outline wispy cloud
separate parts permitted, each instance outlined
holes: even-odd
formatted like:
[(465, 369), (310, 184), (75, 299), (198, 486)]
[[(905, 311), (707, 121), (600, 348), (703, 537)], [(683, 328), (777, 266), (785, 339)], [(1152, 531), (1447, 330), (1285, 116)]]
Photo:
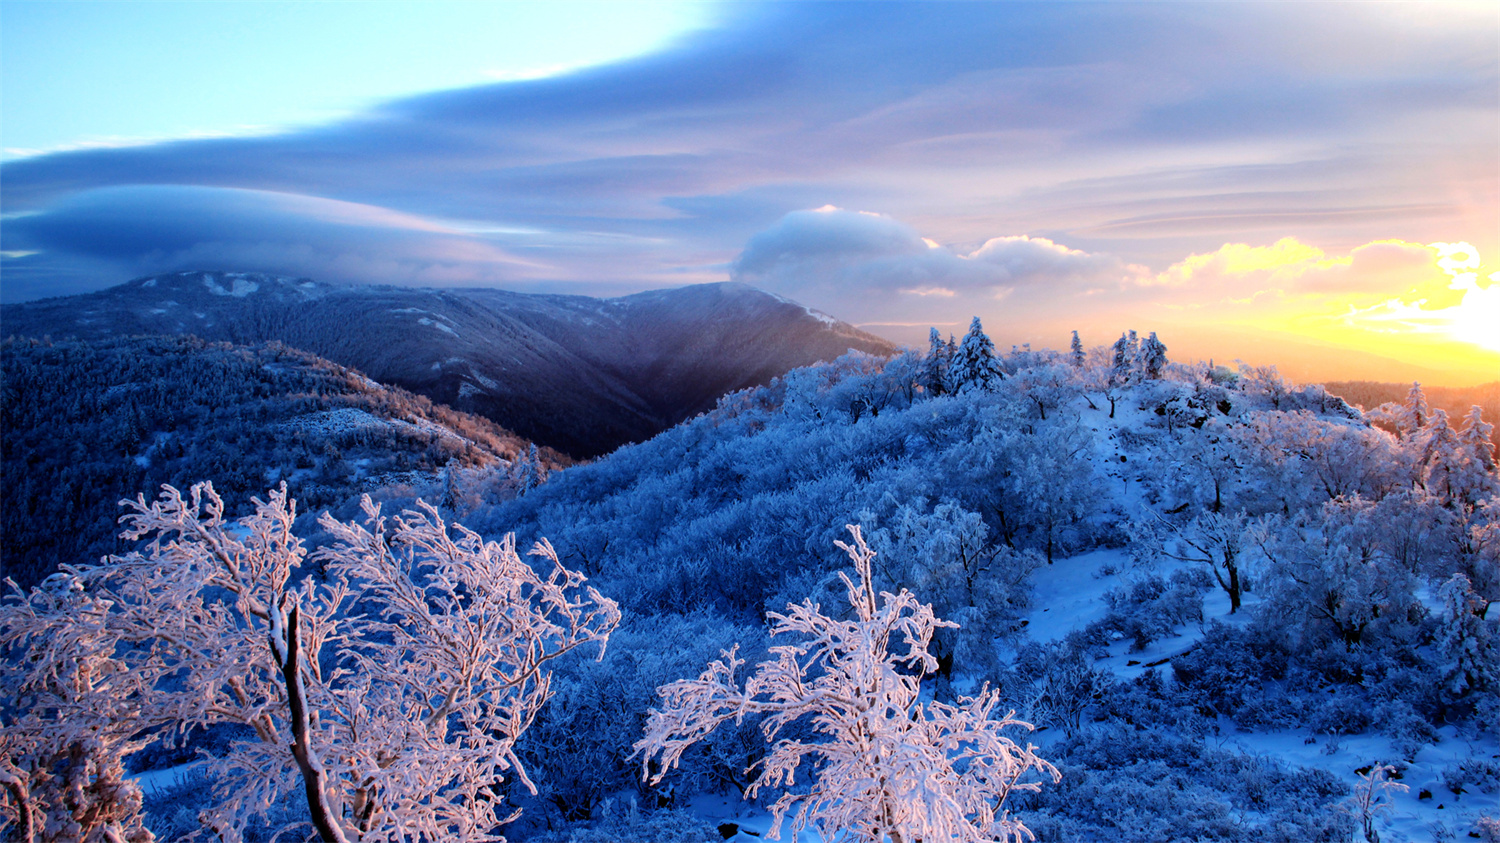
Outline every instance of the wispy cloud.
[[(5, 249), (37, 253), (6, 262), (6, 299), (106, 283), (191, 262), (393, 283), (491, 283), (573, 290), (606, 282), (619, 291), (735, 276), (772, 287), (836, 314), (864, 322), (954, 321), (949, 310), (970, 301), (1003, 302), (1006, 310), (986, 325), (1152, 300), (1166, 291), (1209, 289), (1240, 299), (1272, 287), (1309, 295), (1371, 285), (1390, 292), (1419, 255), (1403, 244), (1469, 239), (1484, 251), (1500, 249), (1500, 112), (1496, 13), (1472, 6), (1252, 4), (776, 4), (742, 7), (720, 25), (647, 56), (585, 69), (408, 97), (320, 127), (273, 134), (58, 152), (1, 164), (4, 212), (37, 212), (26, 224), (6, 224)], [(1243, 261), (1280, 248), (1286, 263), (1249, 270)], [(1287, 242), (1328, 250), (1303, 259)], [(1221, 251), (1223, 243), (1247, 243), (1248, 254)], [(826, 205), (877, 212), (806, 211)]]

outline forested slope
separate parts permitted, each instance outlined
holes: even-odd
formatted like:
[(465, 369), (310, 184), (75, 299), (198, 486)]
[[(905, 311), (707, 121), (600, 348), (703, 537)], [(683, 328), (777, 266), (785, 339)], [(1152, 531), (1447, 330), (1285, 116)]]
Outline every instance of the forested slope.
[[(503, 834), (519, 841), (705, 840), (749, 831), (763, 835), (779, 786), (741, 800), (768, 760), (766, 704), (717, 711), (712, 733), (697, 732), (672, 771), (637, 753), (646, 727), (698, 688), (732, 701), (744, 676), (779, 659), (791, 694), (872, 663), (811, 656), (794, 666), (797, 634), (771, 635), (793, 614), (818, 617), (859, 646), (878, 591), (947, 620), (904, 666), (885, 663), (876, 685), (924, 689), (867, 716), (884, 724), (875, 767), (913, 750), (891, 736), (916, 734), (978, 693), (1015, 710), (1014, 733), (1044, 762), (1002, 806), (1041, 841), (1348, 841), (1365, 827), (1390, 839), (1495, 834), (1500, 774), (1500, 623), (1500, 479), (1491, 426), (1480, 409), (1452, 419), (1416, 389), (1383, 415), (1389, 431), (1321, 388), (1289, 385), (1271, 368), (1172, 365), (1158, 338), (1121, 337), (1113, 348), (995, 355), (977, 320), (963, 341), (888, 359), (856, 352), (723, 398), (716, 409), (642, 443), (497, 496), (447, 494), (441, 509), (401, 516), (420, 530), (422, 554), (389, 570), (425, 583), (348, 594), (375, 571), (360, 559), (391, 559), (383, 540), (325, 521), (349, 539), (335, 560), (361, 571), (355, 579), (329, 568), (325, 598), (298, 592), (320, 623), (345, 623), (342, 612), (394, 597), (418, 625), (383, 627), (359, 648), (406, 647), (401, 658), (363, 661), (325, 644), (312, 692), (330, 718), (362, 719), (345, 694), (414, 696), (421, 729), (432, 729), (446, 693), (409, 677), (444, 675), (455, 647), (426, 645), (450, 631), (466, 641), (484, 599), (452, 571), (505, 588), (485, 566), (545, 537), (533, 568), (589, 596), (557, 610), (608, 607), (608, 645), (601, 658), (548, 661), (546, 705), (525, 709), (501, 736), (515, 756), (503, 779), (486, 778), (481, 815), (520, 809)], [(331, 773), (350, 804), (372, 805), (365, 783), (416, 764), (462, 784), (451, 756), (423, 756), (433, 745), (323, 722), (320, 741), (331, 756), (358, 758), (375, 739), (387, 762), (350, 762)], [(262, 755), (281, 784), (255, 835), (308, 818), (283, 741), (240, 728), (244, 743), (194, 733), (189, 748)], [(202, 780), (146, 800), (152, 828), (190, 831), (212, 783)], [(815, 719), (776, 733), (790, 742), (856, 745), (872, 732), (821, 728)], [(844, 579), (851, 557), (835, 545), (854, 524), (877, 555), (858, 574), (866, 603)], [(31, 596), (71, 630), (67, 606), (95, 599), (88, 583)], [(823, 725), (868, 706), (872, 695), (843, 688)], [(462, 796), (427, 796), (416, 807), (465, 809)], [(946, 780), (900, 799), (938, 799), (953, 791)], [(819, 767), (780, 783), (804, 795)], [(435, 523), (449, 511), (479, 535)], [(509, 473), (480, 468), (477, 486)], [(907, 647), (892, 632), (875, 649)], [(486, 726), (468, 736), (486, 742), (499, 734)], [(246, 650), (268, 660), (261, 635)], [(264, 670), (272, 690), (286, 671)], [(139, 757), (181, 759), (157, 748)], [(536, 641), (563, 640), (559, 626)], [(457, 726), (443, 740), (468, 740)]]
[(93, 338), (147, 334), (186, 335), (245, 344), (275, 341), (299, 348), (452, 407), (486, 417), (523, 436), (580, 458), (597, 456), (628, 442), (644, 440), (677, 422), (710, 408), (726, 392), (762, 384), (790, 369), (839, 356), (849, 349), (893, 354), (892, 344), (798, 305), (740, 284), (706, 284), (606, 299), (559, 295), (532, 295), (489, 289), (420, 289), (372, 285), (329, 285), (310, 280), (244, 273), (186, 272), (139, 279), (92, 294), (5, 306), (2, 310), (6, 335)]
[[(1046, 840), (1345, 840), (1353, 821), (1344, 808), (1357, 768), (1382, 760), (1408, 772), (1415, 789), (1401, 808), (1421, 817), (1421, 789), (1447, 804), (1450, 830), (1468, 831), (1500, 784), (1493, 732), (1500, 709), (1493, 602), (1500, 598), (1500, 499), (1490, 427), (1479, 415), (1448, 420), (1423, 407), (1406, 410), (1393, 435), (1320, 388), (1289, 385), (1270, 368), (1217, 369), (1169, 364), (1124, 339), (1117, 347), (1074, 356), (1024, 352), (997, 359), (988, 378), (947, 360), (910, 354), (888, 361), (855, 354), (725, 398), (716, 411), (595, 463), (570, 469), (525, 497), (469, 516), (482, 530), (544, 537), (627, 609), (621, 644), (602, 664), (569, 668), (558, 699), (526, 739), (555, 804), (585, 818), (613, 788), (636, 788), (624, 743), (586, 739), (594, 730), (624, 737), (615, 712), (654, 705), (650, 688), (675, 676), (636, 653), (702, 645), (703, 618), (732, 620), (747, 646), (764, 646), (752, 631), (768, 613), (804, 599), (839, 605), (844, 524), (859, 523), (875, 549), (879, 588), (909, 588), (962, 628), (938, 634), (939, 699), (984, 680), (1001, 686), (1064, 772), (1063, 782), (1021, 802), (1028, 826)], [(743, 736), (689, 764), (679, 787), (735, 780), (733, 758), (758, 758)], [(1304, 769), (1244, 747), (1286, 732), (1329, 759)], [(1034, 581), (1043, 576), (1065, 592), (1087, 595), (1085, 615), (1035, 602)], [(587, 784), (565, 771), (593, 770)]]
[[(64, 562), (87, 562), (124, 548), (116, 538), (119, 499), (153, 493), (163, 483), (185, 486), (209, 479), (236, 510), (284, 480), (305, 511), (333, 506), (360, 490), (395, 484), (425, 484), (450, 463), (457, 467), (492, 466), (527, 452), (529, 443), (486, 419), (458, 412), (407, 392), (381, 386), (353, 370), (276, 343), (251, 346), (161, 337), (48, 342), (13, 339), (0, 344), (4, 375), (0, 403), (4, 431), (0, 478), (3, 500), (4, 574), (26, 586)], [(544, 457), (555, 466), (566, 464), (565, 458), (549, 452)]]

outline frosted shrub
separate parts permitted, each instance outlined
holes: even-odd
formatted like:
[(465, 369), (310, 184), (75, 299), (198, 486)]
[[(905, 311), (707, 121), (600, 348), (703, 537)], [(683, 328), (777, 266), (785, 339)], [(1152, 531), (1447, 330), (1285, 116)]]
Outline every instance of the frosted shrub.
[[(752, 653), (764, 654), (764, 632), (758, 628), (737, 625), (707, 614), (643, 616), (627, 613), (619, 629), (612, 635), (608, 654), (601, 660), (571, 660), (556, 670), (556, 693), (520, 745), (520, 754), (538, 785), (539, 798), (549, 803), (540, 811), (527, 810), (529, 821), (599, 819), (600, 807), (608, 800), (633, 791), (640, 805), (650, 807), (670, 801), (670, 794), (642, 787), (636, 763), (629, 758), (631, 746), (643, 730), (657, 687), (695, 670), (719, 652), (739, 641)], [(742, 771), (765, 752), (750, 717), (739, 729), (724, 728), (696, 746), (683, 760), (683, 774), (672, 783), (677, 789), (695, 792), (749, 787)]]
[(1350, 798), (1350, 810), (1360, 822), (1366, 843), (1380, 843), (1380, 837), (1375, 823), (1380, 813), (1391, 810), (1394, 806), (1392, 793), (1409, 791), (1408, 786), (1389, 779), (1390, 774), (1396, 771), (1395, 766), (1377, 763), (1366, 772), (1358, 772), (1363, 782), (1355, 787), (1354, 793)]
[[(763, 787), (791, 787), (804, 760), (812, 765), (810, 789), (788, 790), (772, 805), (774, 838), (795, 806), (794, 832), (812, 825), (826, 836), (840, 831), (862, 841), (903, 843), (920, 840), (1023, 841), (1031, 835), (1004, 807), (1010, 793), (1039, 790), (1039, 783), (1021, 780), (1030, 770), (1057, 779), (1053, 766), (1001, 733), (1011, 727), (1032, 728), (1012, 717), (993, 718), (999, 695), (985, 688), (976, 698), (960, 698), (956, 705), (920, 702), (922, 678), (938, 666), (928, 650), (935, 629), (949, 625), (908, 592), (875, 594), (871, 574), (872, 556), (857, 527), (850, 527), (853, 544), (838, 543), (854, 561), (858, 582), (840, 572), (853, 617), (845, 621), (828, 616), (810, 600), (772, 615), (772, 636), (795, 635), (803, 640), (770, 647), (772, 656), (743, 681), (736, 675), (745, 664), (733, 647), (696, 679), (677, 681), (661, 689), (662, 707), (652, 710), (645, 735), (635, 746), (645, 765), (660, 761), (653, 783), (675, 766), (684, 751), (723, 724), (756, 712), (765, 715), (762, 730), (771, 750), (756, 766), (748, 797)], [(786, 737), (792, 727), (806, 723), (812, 735), (802, 740)]]
[(1180, 625), (1203, 622), (1202, 601), (1204, 591), (1213, 587), (1213, 581), (1206, 571), (1197, 568), (1174, 571), (1168, 579), (1155, 574), (1149, 574), (1129, 584), (1112, 590), (1104, 596), (1110, 611), (1104, 621), (1105, 627), (1132, 639), (1132, 649), (1138, 651), (1155, 641), (1168, 635)]

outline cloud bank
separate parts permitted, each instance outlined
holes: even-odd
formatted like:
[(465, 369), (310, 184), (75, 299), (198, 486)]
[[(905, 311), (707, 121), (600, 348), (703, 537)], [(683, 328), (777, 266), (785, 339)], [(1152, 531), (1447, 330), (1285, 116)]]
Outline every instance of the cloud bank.
[(0, 299), (11, 301), (107, 286), (146, 273), (184, 269), (258, 270), (353, 282), (496, 285), (520, 289), (605, 294), (733, 277), (775, 290), (893, 337), (921, 342), (927, 325), (962, 327), (977, 313), (997, 336), (1055, 345), (1075, 326), (1099, 335), (1178, 320), (1205, 330), (1246, 320), (1336, 328), (1348, 313), (1405, 313), (1387, 324), (1459, 324), (1426, 318), (1492, 294), (1483, 274), (1475, 291), (1453, 287), (1426, 244), (1467, 241), (1489, 256), (1500, 251), (1500, 12), (1475, 4), (879, 4), (753, 4), (731, 7), (718, 25), (651, 55), (537, 79), (514, 80), (398, 99), (337, 122), (284, 133), (63, 152), (0, 163)]
[(1125, 290), (1146, 268), (1127, 264), (1117, 257), (1073, 249), (1046, 238), (1021, 235), (993, 237), (969, 252), (960, 252), (921, 235), (912, 227), (883, 215), (828, 207), (789, 213), (770, 228), (753, 236), (730, 270), (735, 280), (775, 291), (872, 327), (951, 323), (963, 316), (964, 308), (988, 313), (1019, 308), (1030, 311), (1098, 294)]

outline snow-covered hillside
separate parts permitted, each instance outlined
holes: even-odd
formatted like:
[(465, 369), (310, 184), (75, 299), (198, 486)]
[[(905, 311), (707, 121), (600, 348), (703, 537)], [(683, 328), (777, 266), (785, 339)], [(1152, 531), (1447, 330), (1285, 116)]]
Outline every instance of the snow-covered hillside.
[[(827, 793), (822, 775), (883, 799), (937, 799), (1004, 792), (1006, 801), (964, 810), (979, 825), (1021, 840), (1018, 821), (1041, 841), (1321, 841), (1495, 838), (1500, 772), (1500, 490), (1491, 425), (1476, 411), (1459, 420), (1429, 409), (1420, 390), (1366, 415), (1319, 388), (1288, 385), (1271, 369), (1169, 364), (1156, 337), (1066, 355), (1020, 350), (992, 358), (981, 336), (887, 359), (857, 352), (724, 397), (714, 410), (595, 462), (529, 480), (499, 504), (452, 485), (443, 507), (503, 550), (546, 538), (543, 554), (622, 609), (602, 658), (551, 661), (550, 700), (513, 733), (514, 770), (494, 793), (522, 813), (502, 830), (510, 839), (571, 841), (752, 839), (769, 831), (777, 797)], [(903, 796), (833, 754), (741, 800), (773, 760), (798, 755), (768, 747), (764, 726), (800, 746), (897, 734), (944, 735), (912, 719), (946, 717), (977, 731), (956, 712), (977, 696), (1037, 727), (1006, 732), (1046, 764), (1001, 765), (1035, 789), (996, 787), (965, 761), (967, 746), (930, 756), (930, 781), (906, 762)], [(920, 641), (867, 633), (877, 599), (846, 584), (848, 525), (857, 525), (875, 554), (867, 570), (875, 589), (894, 595), (905, 589), (957, 627), (914, 621)], [(757, 693), (795, 697), (827, 678), (845, 709), (887, 699), (863, 717), (769, 723), (775, 707)], [(899, 805), (863, 812), (835, 797), (822, 801), (803, 840), (852, 836), (839, 817), (877, 824), (940, 814)], [(881, 656), (848, 663), (834, 645), (788, 650), (808, 638), (776, 627), (842, 631), (861, 648), (915, 653), (885, 663), (864, 694), (845, 681)], [(201, 782), (147, 799), (150, 822), (183, 830), (212, 787)], [(266, 745), (243, 730), (192, 735), (188, 743), (216, 753)], [(255, 827), (266, 832), (306, 817), (290, 784)], [(699, 676), (699, 695), (698, 720), (672, 721), (691, 694), (662, 697), (658, 689)], [(357, 756), (369, 735), (327, 727), (328, 752)], [(470, 604), (438, 576), (429, 598), (464, 613)], [(182, 763), (186, 758), (160, 746), (138, 756), (143, 770)], [(358, 708), (339, 707), (336, 681), (322, 700), (329, 717), (358, 724)], [(358, 765), (333, 773), (335, 792), (354, 793), (367, 774)], [(868, 757), (870, 771), (915, 755), (896, 742)], [(296, 769), (277, 744), (276, 774), (295, 785)], [(705, 668), (732, 651), (743, 669)], [(912, 614), (922, 611), (906, 597), (880, 598)], [(456, 532), (466, 553), (479, 553), (478, 537)], [(775, 675), (777, 683), (739, 686), (750, 675)], [(342, 414), (315, 418), (346, 425), (360, 419)], [(482, 467), (463, 482), (484, 486)]]
[[(1428, 413), (1415, 393), (1407, 407), (1384, 410), (1401, 434), (1391, 435), (1321, 388), (1288, 385), (1269, 369), (1163, 365), (1155, 376), (1125, 345), (1123, 359), (1102, 348), (1076, 361), (1052, 353), (1015, 352), (999, 360), (1007, 377), (987, 390), (939, 380), (918, 354), (885, 361), (853, 355), (726, 398), (716, 411), (594, 464), (572, 468), (524, 498), (469, 518), (487, 531), (544, 536), (629, 609), (620, 636), (639, 624), (652, 648), (698, 652), (700, 660), (653, 657), (650, 678), (630, 642), (573, 675), (590, 694), (561, 693), (531, 738), (535, 763), (554, 773), (552, 799), (581, 817), (638, 785), (624, 745), (576, 738), (617, 719), (622, 696), (638, 722), (655, 686), (702, 669), (701, 618), (721, 619), (712, 640), (763, 649), (762, 613), (808, 598), (836, 606), (844, 524), (859, 523), (880, 555), (874, 565), (882, 588), (909, 588), (963, 628), (935, 643), (943, 665), (938, 696), (998, 684), (1065, 775), (1061, 784), (1016, 802), (1030, 828), (1045, 840), (1347, 840), (1358, 822), (1349, 806), (1371, 764), (1390, 763), (1409, 792), (1391, 791), (1377, 822), (1387, 840), (1466, 835), (1495, 810), (1500, 763), (1497, 741), (1496, 613), (1486, 607), (1500, 596), (1500, 503), (1488, 423), (1477, 417), (1454, 421)], [(675, 791), (711, 791), (736, 778), (722, 748), (689, 763)], [(588, 788), (560, 770), (592, 770)]]

